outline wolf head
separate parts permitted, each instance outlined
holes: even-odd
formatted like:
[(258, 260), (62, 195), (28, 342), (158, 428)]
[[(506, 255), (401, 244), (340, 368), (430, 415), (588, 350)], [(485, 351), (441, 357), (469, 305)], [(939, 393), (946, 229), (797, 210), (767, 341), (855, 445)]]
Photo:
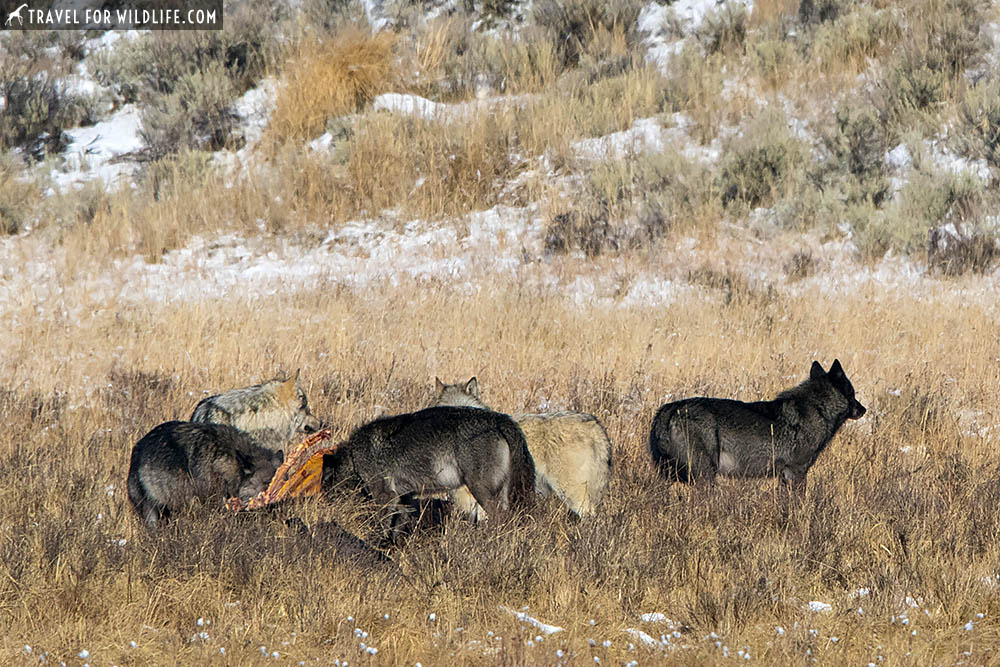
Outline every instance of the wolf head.
[(470, 407), (486, 409), (487, 407), (480, 399), (477, 378), (474, 376), (465, 383), (445, 384), (439, 378), (435, 377), (435, 396), (430, 405), (431, 407), (440, 406), (447, 406)]
[(825, 371), (818, 361), (813, 362), (810, 373), (810, 380), (826, 378), (840, 394), (848, 400), (848, 419), (859, 419), (866, 413), (866, 409), (855, 397), (855, 390), (845, 373), (838, 359), (835, 359), (829, 370)]

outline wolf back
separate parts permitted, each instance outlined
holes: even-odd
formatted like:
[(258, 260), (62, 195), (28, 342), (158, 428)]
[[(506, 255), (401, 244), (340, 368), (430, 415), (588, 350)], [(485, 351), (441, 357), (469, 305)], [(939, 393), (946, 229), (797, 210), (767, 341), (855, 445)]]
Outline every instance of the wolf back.
[(432, 407), (417, 412), (377, 419), (359, 428), (332, 454), (324, 457), (323, 488), (327, 489), (351, 476), (356, 476), (378, 502), (394, 502), (406, 494), (429, 494), (450, 491), (465, 485), (488, 512), (500, 508), (528, 509), (533, 503), (534, 465), (522, 432), (515, 422), (507, 415), (466, 407)]

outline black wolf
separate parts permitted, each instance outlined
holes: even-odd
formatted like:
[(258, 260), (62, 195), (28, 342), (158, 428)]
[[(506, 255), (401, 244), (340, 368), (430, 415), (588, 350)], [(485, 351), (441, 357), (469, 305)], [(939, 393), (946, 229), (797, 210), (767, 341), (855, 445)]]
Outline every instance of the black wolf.
[(246, 500), (265, 489), (282, 461), (282, 454), (262, 448), (245, 433), (227, 425), (172, 421), (158, 425), (137, 442), (133, 449), (127, 481), (128, 496), (135, 510), (150, 528), (155, 528), (172, 513), (182, 509), (196, 498), (203, 501), (218, 499), (220, 508), (228, 498), (236, 496)]
[(837, 359), (828, 372), (815, 360), (812, 365), (809, 379), (769, 401), (748, 402), (726, 399), (698, 397), (665, 404), (658, 411), (652, 423), (649, 445), (653, 459), (668, 480), (690, 481), (713, 480), (717, 474), (745, 477), (780, 477), (782, 482), (791, 484), (799, 491), (804, 489), (807, 471), (847, 419), (859, 419), (867, 410), (855, 397), (855, 391)]
[[(454, 490), (465, 485), (479, 504), (492, 516), (497, 510), (531, 508), (534, 500), (534, 465), (522, 432), (512, 418), (503, 414), (471, 407), (431, 407), (417, 412), (381, 418), (359, 428), (331, 454), (323, 457), (322, 489), (328, 493), (343, 482), (360, 484), (377, 503), (393, 506), (398, 510), (394, 522), (404, 511), (400, 501)], [(395, 534), (399, 528), (394, 524), (391, 528)]]

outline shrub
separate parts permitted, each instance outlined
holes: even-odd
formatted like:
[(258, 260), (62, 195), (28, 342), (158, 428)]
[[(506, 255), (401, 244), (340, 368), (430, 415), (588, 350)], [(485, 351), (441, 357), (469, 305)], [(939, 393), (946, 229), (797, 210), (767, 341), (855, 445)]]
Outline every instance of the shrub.
[(1000, 78), (968, 89), (960, 105), (960, 116), (956, 140), (960, 150), (971, 156), (984, 159), (995, 168), (1000, 168)]
[(851, 0), (801, 0), (798, 9), (798, 16), (801, 23), (806, 24), (812, 24), (825, 22), (834, 20), (851, 4)]
[(879, 258), (889, 249), (910, 253), (924, 249), (930, 229), (950, 219), (962, 220), (970, 216), (978, 207), (983, 195), (983, 185), (973, 177), (968, 175), (914, 170), (891, 207), (876, 214), (868, 207), (861, 206), (849, 207), (848, 221), (855, 231), (855, 242), (864, 257)]
[(534, 6), (532, 14), (535, 24), (547, 31), (551, 40), (555, 44), (564, 68), (572, 68), (579, 64), (582, 56), (588, 53), (596, 35), (613, 33), (617, 30), (623, 34), (630, 48), (636, 47), (638, 42), (637, 25), (638, 16), (643, 4), (638, 0), (627, 0), (611, 3), (594, 0), (542, 0)]
[(184, 75), (178, 80), (170, 93), (153, 97), (142, 110), (140, 136), (146, 144), (151, 159), (156, 160), (185, 149), (216, 150), (228, 145), (235, 122), (235, 115), (229, 108), (235, 96), (234, 85), (219, 63), (213, 63), (204, 70), (194, 71)]
[(696, 32), (696, 37), (709, 54), (725, 52), (742, 49), (746, 38), (747, 28), (747, 15), (746, 8), (743, 3), (727, 2), (722, 6), (707, 13)]
[(740, 203), (751, 208), (772, 203), (789, 176), (805, 160), (801, 144), (789, 134), (784, 117), (781, 113), (766, 112), (753, 121), (742, 136), (731, 142), (721, 167), (719, 186), (723, 204)]
[(62, 130), (91, 120), (93, 109), (88, 97), (67, 92), (64, 85), (46, 71), (35, 66), (32, 62), (12, 57), (0, 59), (0, 99), (4, 100), (4, 106), (0, 115), (0, 150), (20, 148), (37, 159), (42, 159), (46, 154), (62, 152), (65, 146)]
[(153, 31), (137, 39), (120, 41), (114, 48), (101, 51), (88, 59), (88, 69), (98, 82), (114, 89), (124, 103), (138, 101), (141, 95), (169, 94), (184, 77), (207, 70), (210, 66), (220, 66), (232, 80), (236, 95), (253, 86), (271, 68), (276, 65), (279, 48), (278, 33), (274, 25), (283, 18), (280, 4), (261, 5), (244, 4), (227, 13), (224, 31)]
[(381, 32), (374, 35), (356, 28), (347, 28), (324, 42), (305, 40), (287, 65), (269, 125), (269, 132), (279, 141), (311, 139), (322, 133), (328, 118), (358, 111), (371, 102), (375, 96), (389, 88), (395, 76), (393, 53), (394, 38), (389, 32)]
[(563, 253), (574, 249), (582, 251), (588, 256), (648, 246), (666, 235), (675, 221), (690, 219), (709, 199), (706, 173), (676, 153), (668, 151), (641, 155), (635, 158), (598, 163), (585, 178), (583, 193), (574, 209), (553, 214), (546, 228), (545, 247), (548, 253)]
[(828, 179), (833, 180), (843, 178), (846, 200), (852, 202), (868, 201), (877, 206), (881, 205), (889, 193), (885, 155), (890, 143), (886, 127), (878, 112), (870, 105), (849, 100), (838, 105), (835, 114), (835, 128), (823, 137), (823, 142), (830, 155), (829, 160), (821, 169), (825, 171)]

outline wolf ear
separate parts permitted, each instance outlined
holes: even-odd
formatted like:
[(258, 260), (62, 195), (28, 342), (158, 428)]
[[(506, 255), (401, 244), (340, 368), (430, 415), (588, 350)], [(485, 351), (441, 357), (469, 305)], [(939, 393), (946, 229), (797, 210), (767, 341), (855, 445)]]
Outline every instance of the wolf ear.
[(445, 384), (435, 375), (435, 392), (439, 393), (443, 392), (445, 388)]
[(477, 377), (473, 376), (466, 384), (465, 389), (471, 395), (478, 399), (479, 397), (479, 390)]
[(294, 378), (294, 383), (296, 387), (300, 386), (300, 373), (301, 369), (299, 368), (298, 368), (295, 373)]
[(833, 363), (830, 368), (829, 375), (836, 378), (845, 376), (843, 369), (838, 358)]
[(824, 370), (822, 366), (819, 362), (814, 360), (811, 367), (810, 374), (810, 379), (817, 379), (822, 377), (826, 375), (826, 371)]

